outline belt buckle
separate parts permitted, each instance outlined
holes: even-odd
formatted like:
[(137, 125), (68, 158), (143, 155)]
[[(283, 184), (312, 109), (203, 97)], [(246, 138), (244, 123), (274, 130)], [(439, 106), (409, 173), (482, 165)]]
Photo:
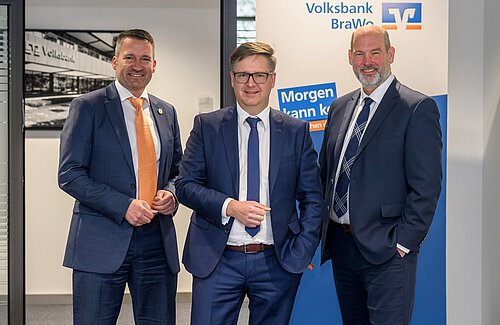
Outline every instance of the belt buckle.
[(341, 226), (344, 232), (350, 234), (352, 234), (352, 229), (350, 225), (351, 224), (341, 224)]
[(251, 244), (246, 244), (248, 245), (244, 245), (244, 253), (247, 254), (253, 254), (257, 253), (257, 250), (253, 251), (247, 251), (247, 247), (251, 246), (249, 245)]

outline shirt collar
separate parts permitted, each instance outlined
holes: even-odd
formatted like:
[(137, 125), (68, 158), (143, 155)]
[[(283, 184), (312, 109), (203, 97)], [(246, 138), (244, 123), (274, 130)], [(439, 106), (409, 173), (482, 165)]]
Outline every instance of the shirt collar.
[[(136, 98), (131, 92), (122, 85), (121, 85), (117, 79), (115, 81), (115, 85), (117, 89), (121, 102), (123, 102), (129, 98), (130, 97)], [(146, 98), (145, 99), (145, 101), (149, 102), (149, 99), (148, 94), (146, 88), (141, 95), (140, 97)]]
[(267, 107), (258, 114), (255, 116), (248, 114), (237, 102), (236, 107), (237, 105), (238, 125), (240, 126), (245, 124), (246, 117), (247, 118), (251, 116), (254, 117), (258, 117), (263, 122), (264, 130), (267, 130), (269, 127), (270, 120), (269, 122), (270, 110), (271, 110), (270, 106)]
[(395, 77), (392, 73), (384, 82), (373, 91), (370, 95), (366, 95), (364, 91), (361, 91), (361, 93), (360, 104), (367, 97), (369, 97), (375, 102), (378, 104), (380, 103), (390, 85), (394, 79)]

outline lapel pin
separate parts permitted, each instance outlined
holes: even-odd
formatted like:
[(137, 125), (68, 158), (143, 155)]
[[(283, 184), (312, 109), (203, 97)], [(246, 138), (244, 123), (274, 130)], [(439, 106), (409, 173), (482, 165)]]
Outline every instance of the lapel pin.
[(157, 111), (160, 115), (163, 115), (164, 112), (163, 111), (160, 107)]

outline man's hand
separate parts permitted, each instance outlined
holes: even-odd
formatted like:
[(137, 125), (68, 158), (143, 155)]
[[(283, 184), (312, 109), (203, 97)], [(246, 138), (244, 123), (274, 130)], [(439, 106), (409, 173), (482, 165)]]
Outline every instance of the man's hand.
[(243, 201), (231, 200), (227, 207), (226, 214), (235, 218), (241, 223), (247, 227), (252, 228), (258, 226), (264, 219), (266, 213), (272, 209), (260, 203), (253, 201)]
[(142, 200), (134, 199), (129, 206), (125, 215), (125, 219), (133, 226), (141, 226), (145, 224), (150, 223), (153, 218), (157, 212), (157, 211), (151, 209), (147, 203), (147, 202)]
[(403, 257), (407, 254), (405, 252), (398, 248), (397, 249), (397, 250), (401, 257)]
[(159, 190), (158, 189), (157, 194), (152, 203), (152, 209), (153, 209), (160, 213), (164, 215), (172, 215), (175, 210), (176, 204), (174, 195), (169, 191), (163, 190)]

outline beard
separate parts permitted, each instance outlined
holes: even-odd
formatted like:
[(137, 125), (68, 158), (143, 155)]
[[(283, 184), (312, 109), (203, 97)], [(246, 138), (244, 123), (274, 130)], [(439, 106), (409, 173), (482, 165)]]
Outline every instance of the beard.
[[(386, 66), (385, 68), (380, 68), (374, 65), (364, 65), (359, 67), (360, 72), (354, 70), (354, 74), (361, 83), (363, 87), (372, 88), (376, 88), (382, 84), (389, 77), (391, 73), (390, 66)], [(372, 69), (376, 71), (373, 76), (366, 76), (361, 73), (364, 70), (368, 70)]]

